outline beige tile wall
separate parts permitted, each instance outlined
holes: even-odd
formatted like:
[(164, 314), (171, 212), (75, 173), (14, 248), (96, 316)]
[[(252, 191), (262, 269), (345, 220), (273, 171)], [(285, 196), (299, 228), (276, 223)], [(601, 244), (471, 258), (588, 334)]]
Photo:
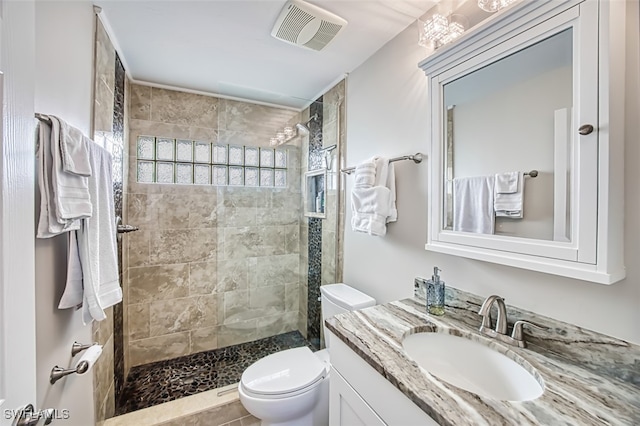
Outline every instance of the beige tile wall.
[[(346, 150), (345, 126), (346, 118), (346, 112), (344, 100), (346, 95), (346, 82), (343, 80), (323, 95), (323, 146), (327, 147), (338, 143), (338, 149), (332, 151), (332, 167), (327, 172), (327, 180), (325, 210), (326, 216), (322, 224), (322, 260), (321, 285), (342, 282), (343, 260), (344, 208), (345, 203), (344, 182), (345, 176), (341, 176), (339, 171), (341, 167), (345, 167), (344, 154)], [(308, 261), (308, 218), (303, 217), (300, 222), (300, 275), (302, 279), (299, 288), (299, 311), (298, 328), (305, 337), (307, 333), (308, 289), (307, 285)], [(301, 149), (301, 183), (308, 168), (309, 143), (308, 138), (303, 138)], [(302, 113), (302, 121), (306, 121), (309, 117), (309, 108)]]
[(184, 426), (260, 426), (260, 421), (248, 413), (239, 400), (237, 392), (231, 385), (221, 389), (223, 394), (218, 390), (212, 390), (136, 411), (109, 419), (104, 425), (108, 426), (171, 426), (175, 425)]
[[(128, 234), (128, 352), (132, 366), (258, 339), (298, 328), (299, 292), (300, 281), (300, 150), (293, 145), (289, 150), (289, 185), (287, 189), (144, 184), (138, 184), (133, 177), (127, 187), (129, 223), (140, 226), (140, 232)], [(136, 153), (135, 144), (139, 134), (255, 146), (267, 146), (276, 131), (299, 120), (298, 112), (247, 103), (138, 85), (131, 85), (129, 174), (135, 177)]]
[(249, 414), (238, 400), (232, 403), (200, 412), (189, 416), (185, 416), (179, 419), (158, 424), (158, 426), (260, 426), (260, 420)]

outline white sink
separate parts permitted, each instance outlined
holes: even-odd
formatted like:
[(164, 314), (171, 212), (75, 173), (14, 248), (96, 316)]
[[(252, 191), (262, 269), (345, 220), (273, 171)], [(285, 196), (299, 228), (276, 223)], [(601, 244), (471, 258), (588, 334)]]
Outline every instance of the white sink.
[[(422, 368), (434, 376), (455, 386), (483, 397), (511, 401), (524, 401), (536, 399), (544, 392), (543, 384), (536, 379), (532, 373), (505, 355), (483, 344), (466, 338), (444, 333), (430, 332), (422, 332), (407, 336), (403, 341), (403, 346), (408, 356)], [(530, 371), (536, 371), (531, 366)]]

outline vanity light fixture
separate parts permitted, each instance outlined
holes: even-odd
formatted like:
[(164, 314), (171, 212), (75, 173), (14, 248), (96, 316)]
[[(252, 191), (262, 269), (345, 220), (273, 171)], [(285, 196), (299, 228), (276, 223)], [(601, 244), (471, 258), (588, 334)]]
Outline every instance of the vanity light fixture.
[(452, 15), (448, 18), (443, 15), (436, 13), (425, 21), (418, 20), (419, 30), (419, 38), (418, 45), (425, 47), (432, 47), (437, 48), (454, 40), (461, 36), (464, 32), (468, 24), (466, 18), (462, 15), (456, 14)]
[(486, 12), (493, 13), (515, 2), (517, 0), (478, 0), (478, 7)]
[(294, 136), (295, 135), (295, 131), (293, 127), (288, 126), (286, 127), (285, 127), (283, 131), (286, 138), (290, 138)]
[(317, 113), (312, 116), (304, 123), (298, 123), (294, 126), (285, 126), (282, 130), (277, 132), (275, 137), (270, 138), (270, 145), (276, 147), (285, 144), (291, 140), (299, 136), (303, 137), (309, 135), (310, 130), (308, 126), (310, 122), (319, 120), (319, 117)]
[(275, 147), (282, 145), (286, 143), (290, 140), (294, 138), (298, 135), (296, 130), (292, 127), (288, 126), (283, 128), (283, 130), (276, 133), (275, 137), (270, 138), (270, 146)]

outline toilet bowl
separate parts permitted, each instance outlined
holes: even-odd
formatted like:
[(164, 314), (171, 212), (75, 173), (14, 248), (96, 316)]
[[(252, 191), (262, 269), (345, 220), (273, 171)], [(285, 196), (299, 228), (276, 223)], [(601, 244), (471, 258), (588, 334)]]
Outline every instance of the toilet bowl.
[[(325, 341), (328, 348), (314, 353), (307, 347), (288, 349), (262, 358), (247, 368), (242, 375), (238, 390), (241, 402), (247, 411), (260, 420), (262, 426), (321, 426), (328, 425), (329, 406), (329, 373), (330, 369), (328, 333), (325, 326)], [(321, 286), (322, 321), (337, 314), (376, 305), (374, 299), (344, 284), (343, 283)]]

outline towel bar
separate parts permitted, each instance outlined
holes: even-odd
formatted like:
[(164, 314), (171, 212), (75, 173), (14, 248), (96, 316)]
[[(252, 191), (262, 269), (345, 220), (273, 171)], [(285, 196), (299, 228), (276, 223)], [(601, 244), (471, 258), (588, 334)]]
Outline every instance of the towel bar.
[[(539, 174), (539, 171), (534, 169), (526, 173), (525, 171), (523, 174), (524, 176), (528, 176), (532, 178), (536, 178)], [(448, 179), (447, 182), (451, 182), (453, 181), (452, 179)]]
[[(415, 162), (414, 163), (418, 164), (422, 162), (423, 158), (423, 154), (419, 153), (417, 153), (413, 155), (407, 155), (393, 158), (389, 159), (390, 164), (392, 162), (407, 160), (411, 160)], [(350, 174), (354, 172), (356, 168), (357, 167), (348, 167), (340, 170), (343, 173)]]

